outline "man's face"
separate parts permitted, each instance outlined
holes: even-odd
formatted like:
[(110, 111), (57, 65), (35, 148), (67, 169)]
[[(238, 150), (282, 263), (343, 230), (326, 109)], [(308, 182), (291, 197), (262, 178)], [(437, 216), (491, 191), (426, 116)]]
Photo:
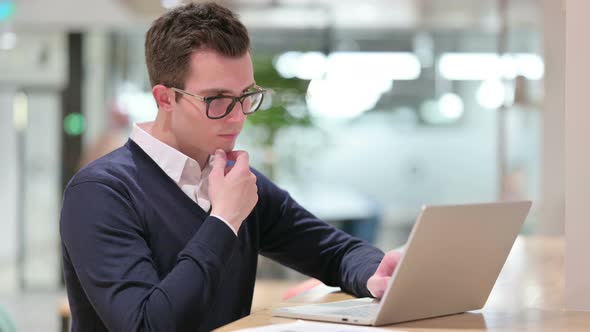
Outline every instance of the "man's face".
[[(188, 155), (199, 158), (213, 153), (216, 149), (220, 148), (228, 152), (233, 150), (237, 138), (243, 127), (246, 117), (242, 112), (242, 108), (239, 101), (234, 107), (231, 113), (223, 118), (214, 120), (207, 117), (206, 112), (206, 103), (194, 97), (183, 95), (173, 107), (171, 126), (176, 137), (179, 150)], [(222, 95), (239, 96), (254, 85), (253, 66), (249, 52), (238, 58), (225, 57), (211, 50), (201, 50), (192, 54), (190, 62), (190, 71), (185, 85), (184, 90), (204, 97)]]

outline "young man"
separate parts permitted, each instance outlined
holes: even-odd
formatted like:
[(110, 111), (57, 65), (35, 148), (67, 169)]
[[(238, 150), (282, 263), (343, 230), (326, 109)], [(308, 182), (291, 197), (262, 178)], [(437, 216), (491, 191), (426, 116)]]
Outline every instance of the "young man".
[(213, 3), (184, 5), (171, 10), (153, 23), (146, 36), (146, 60), (154, 96), (159, 108), (155, 122), (136, 125), (127, 144), (90, 164), (75, 175), (65, 191), (60, 227), (63, 246), (64, 272), (75, 331), (208, 331), (249, 314), (259, 253), (331, 285), (335, 285), (355, 295), (381, 297), (400, 256), (395, 251), (385, 256), (381, 251), (322, 222), (296, 203), (288, 194), (249, 166), (248, 153), (232, 150), (247, 116), (257, 110), (263, 98), (263, 90), (254, 81), (248, 32), (231, 11)]

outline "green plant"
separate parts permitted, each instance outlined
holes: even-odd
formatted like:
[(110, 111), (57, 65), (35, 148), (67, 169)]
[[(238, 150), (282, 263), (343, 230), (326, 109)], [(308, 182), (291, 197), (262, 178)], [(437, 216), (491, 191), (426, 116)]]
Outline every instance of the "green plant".
[[(266, 55), (257, 56), (253, 59), (256, 81), (258, 85), (270, 90), (269, 99), (271, 103), (269, 107), (259, 111), (249, 117), (246, 125), (259, 128), (265, 130), (266, 134), (261, 144), (272, 153), (272, 148), (278, 133), (281, 129), (291, 126), (301, 126), (305, 127), (313, 125), (305, 106), (305, 95), (310, 81), (300, 80), (295, 78), (291, 79), (287, 79), (280, 76), (273, 66), (273, 60), (272, 56)], [(274, 176), (274, 169), (271, 160), (265, 166), (267, 175), (272, 179)], [(294, 112), (293, 109), (298, 109), (298, 112)]]

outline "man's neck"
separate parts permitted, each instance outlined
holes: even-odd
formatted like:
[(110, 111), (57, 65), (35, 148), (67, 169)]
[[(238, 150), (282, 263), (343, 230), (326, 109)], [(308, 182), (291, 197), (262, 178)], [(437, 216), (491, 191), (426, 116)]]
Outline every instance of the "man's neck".
[(151, 127), (146, 128), (146, 132), (150, 134), (153, 137), (175, 149), (181, 152), (189, 157), (194, 159), (199, 165), (202, 171), (208, 164), (209, 158), (209, 154), (203, 154), (195, 152), (187, 151), (184, 149), (170, 129), (169, 122), (158, 114), (158, 116), (153, 123)]

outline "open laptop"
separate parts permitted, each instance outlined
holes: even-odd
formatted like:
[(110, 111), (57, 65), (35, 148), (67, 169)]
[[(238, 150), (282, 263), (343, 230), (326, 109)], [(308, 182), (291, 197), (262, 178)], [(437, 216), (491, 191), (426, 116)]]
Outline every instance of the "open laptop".
[(485, 304), (526, 217), (531, 205), (530, 201), (445, 206), (424, 206), (410, 235), (405, 251), (395, 271), (381, 300), (366, 298), (328, 303), (281, 308), (273, 310), (272, 315), (276, 316), (363, 325), (377, 326), (401, 322), (459, 313), (482, 308)]

